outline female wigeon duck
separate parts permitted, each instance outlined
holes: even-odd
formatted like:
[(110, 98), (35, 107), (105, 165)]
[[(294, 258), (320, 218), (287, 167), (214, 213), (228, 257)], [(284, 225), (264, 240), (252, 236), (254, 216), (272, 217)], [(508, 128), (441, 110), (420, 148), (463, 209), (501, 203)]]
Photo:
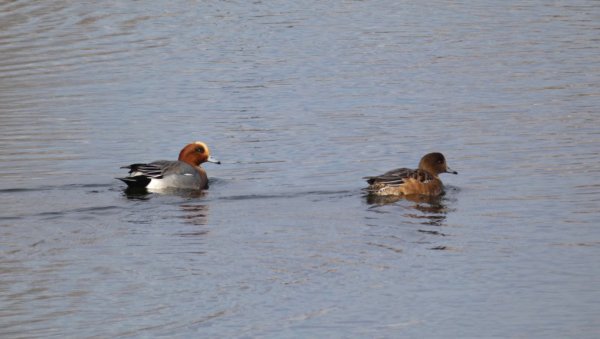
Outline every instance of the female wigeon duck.
[(442, 153), (429, 153), (421, 158), (418, 169), (401, 168), (392, 170), (378, 176), (366, 177), (369, 186), (366, 190), (371, 194), (378, 195), (418, 195), (435, 196), (440, 195), (443, 191), (443, 185), (438, 176), (441, 173), (446, 173), (459, 174), (447, 166), (445, 158)]
[(198, 141), (187, 145), (182, 149), (179, 155), (178, 161), (173, 161), (161, 160), (148, 163), (137, 163), (122, 167), (129, 169), (130, 176), (116, 179), (122, 180), (131, 188), (140, 188), (157, 189), (172, 188), (195, 189), (208, 189), (208, 178), (206, 172), (200, 165), (205, 162), (220, 164), (220, 162), (211, 156), (208, 146), (202, 142)]

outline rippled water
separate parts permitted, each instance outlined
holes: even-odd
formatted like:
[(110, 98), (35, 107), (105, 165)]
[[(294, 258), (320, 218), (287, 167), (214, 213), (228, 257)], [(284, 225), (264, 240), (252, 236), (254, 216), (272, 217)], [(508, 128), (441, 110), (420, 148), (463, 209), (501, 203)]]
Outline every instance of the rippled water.
[[(0, 337), (76, 337), (153, 336), (196, 337), (598, 337), (600, 333), (600, 163), (600, 7), (596, 1), (465, 2), (347, 1), (332, 2), (258, 1), (224, 1), (120, 2), (0, 2)], [(183, 145), (194, 140), (205, 140), (223, 165), (206, 165), (212, 187), (204, 193), (127, 194), (115, 177), (125, 174), (119, 167), (134, 162), (175, 158)], [(416, 166), (421, 154), (441, 150), (458, 176), (444, 175), (448, 193), (439, 201), (371, 201), (362, 196), (363, 177), (395, 168)]]

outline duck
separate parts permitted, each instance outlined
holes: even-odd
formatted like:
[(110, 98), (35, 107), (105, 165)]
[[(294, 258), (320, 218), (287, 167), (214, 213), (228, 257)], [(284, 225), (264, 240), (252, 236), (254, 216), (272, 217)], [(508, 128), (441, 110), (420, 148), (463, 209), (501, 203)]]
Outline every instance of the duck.
[(222, 163), (211, 156), (210, 150), (204, 142), (197, 141), (186, 145), (181, 151), (177, 161), (159, 160), (148, 163), (135, 163), (121, 168), (129, 169), (129, 176), (125, 177), (115, 178), (126, 183), (129, 188), (164, 189), (168, 188), (201, 190), (209, 188), (207, 173), (200, 165), (206, 162), (220, 164)]
[(369, 195), (388, 196), (408, 196), (412, 195), (437, 196), (443, 194), (444, 190), (443, 184), (438, 175), (444, 173), (458, 174), (458, 172), (450, 169), (443, 154), (438, 152), (425, 154), (421, 159), (417, 169), (401, 168), (391, 170), (381, 175), (375, 176), (364, 177), (369, 185), (366, 189)]

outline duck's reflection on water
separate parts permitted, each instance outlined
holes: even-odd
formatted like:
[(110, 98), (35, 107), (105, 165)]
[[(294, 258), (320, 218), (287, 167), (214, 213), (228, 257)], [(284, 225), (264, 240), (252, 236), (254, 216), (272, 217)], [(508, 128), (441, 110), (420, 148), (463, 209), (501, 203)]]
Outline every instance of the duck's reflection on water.
[[(184, 213), (179, 217), (185, 222), (189, 224), (196, 225), (207, 225), (208, 221), (209, 205), (205, 204), (198, 204), (186, 203), (179, 206)], [(202, 229), (197, 231), (185, 233), (185, 235), (191, 236), (198, 235), (203, 235), (208, 233), (208, 229)]]
[[(163, 196), (184, 198), (184, 200), (175, 202), (179, 205), (181, 213), (177, 212), (175, 218), (181, 219), (185, 224), (198, 225), (206, 225), (208, 222), (209, 206), (206, 201), (198, 203), (194, 200), (206, 196), (206, 191), (195, 190), (173, 189), (149, 190), (145, 188), (126, 188), (123, 192), (124, 196), (129, 200), (148, 201), (155, 197)], [(200, 231), (188, 232), (184, 235), (200, 235), (208, 233), (206, 229)], [(161, 205), (174, 205), (171, 203), (161, 201)], [(164, 212), (168, 215), (169, 212)]]
[(146, 200), (150, 199), (150, 197), (151, 193), (145, 188), (135, 188), (127, 187), (123, 192), (124, 195), (127, 199), (132, 200)]
[[(394, 195), (387, 196), (367, 195), (366, 200), (369, 205), (382, 206), (393, 204), (400, 201), (407, 201), (416, 203), (411, 207), (425, 214), (434, 214), (437, 216), (432, 219), (439, 219), (440, 214), (442, 216), (447, 213), (448, 209), (445, 203), (445, 199), (443, 195), (437, 196), (411, 195), (400, 196)], [(418, 218), (422, 218), (425, 216), (416, 214), (412, 215), (410, 214), (406, 216)]]
[(185, 198), (199, 198), (205, 196), (206, 192), (203, 190), (179, 189), (175, 188), (157, 189), (135, 188), (131, 187), (127, 187), (123, 192), (126, 198), (133, 200), (148, 200), (152, 194), (158, 194), (162, 195), (179, 196)]
[[(370, 205), (369, 211), (379, 213), (383, 213), (382, 220), (398, 220), (407, 225), (420, 225), (416, 230), (420, 235), (410, 242), (419, 244), (436, 245), (429, 249), (436, 250), (445, 250), (453, 248), (443, 244), (436, 244), (444, 237), (449, 235), (441, 231), (440, 227), (446, 226), (447, 214), (451, 211), (447, 204), (452, 204), (453, 199), (447, 195), (435, 196), (412, 195), (406, 196), (387, 196), (365, 195), (366, 202)], [(394, 228), (394, 232), (393, 237), (387, 232), (380, 241), (388, 243), (393, 238), (396, 243), (399, 235), (395, 233), (398, 228)], [(409, 238), (412, 236), (407, 234), (400, 238)], [(394, 217), (395, 214), (400, 218)], [(388, 219), (391, 214), (392, 218)]]

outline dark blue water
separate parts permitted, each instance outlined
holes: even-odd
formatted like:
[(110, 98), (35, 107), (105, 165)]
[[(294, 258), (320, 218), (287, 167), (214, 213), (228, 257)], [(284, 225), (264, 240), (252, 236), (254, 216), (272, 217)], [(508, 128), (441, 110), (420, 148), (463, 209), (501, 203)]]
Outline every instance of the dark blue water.
[[(430, 337), (561, 337), (596, 338), (600, 333), (600, 166), (597, 159), (600, 151), (600, 7), (596, 1), (434, 2), (387, 1), (295, 2), (178, 1), (166, 3), (4, 2), (0, 7), (0, 336), (8, 338), (35, 337)], [(203, 193), (127, 194), (115, 177), (126, 174), (118, 167), (136, 162), (175, 158), (186, 142), (204, 140), (223, 165), (206, 165), (212, 188)], [(363, 196), (364, 177), (399, 167), (415, 167), (423, 153), (442, 151), (458, 176), (442, 175), (448, 193), (438, 201), (371, 201)]]

